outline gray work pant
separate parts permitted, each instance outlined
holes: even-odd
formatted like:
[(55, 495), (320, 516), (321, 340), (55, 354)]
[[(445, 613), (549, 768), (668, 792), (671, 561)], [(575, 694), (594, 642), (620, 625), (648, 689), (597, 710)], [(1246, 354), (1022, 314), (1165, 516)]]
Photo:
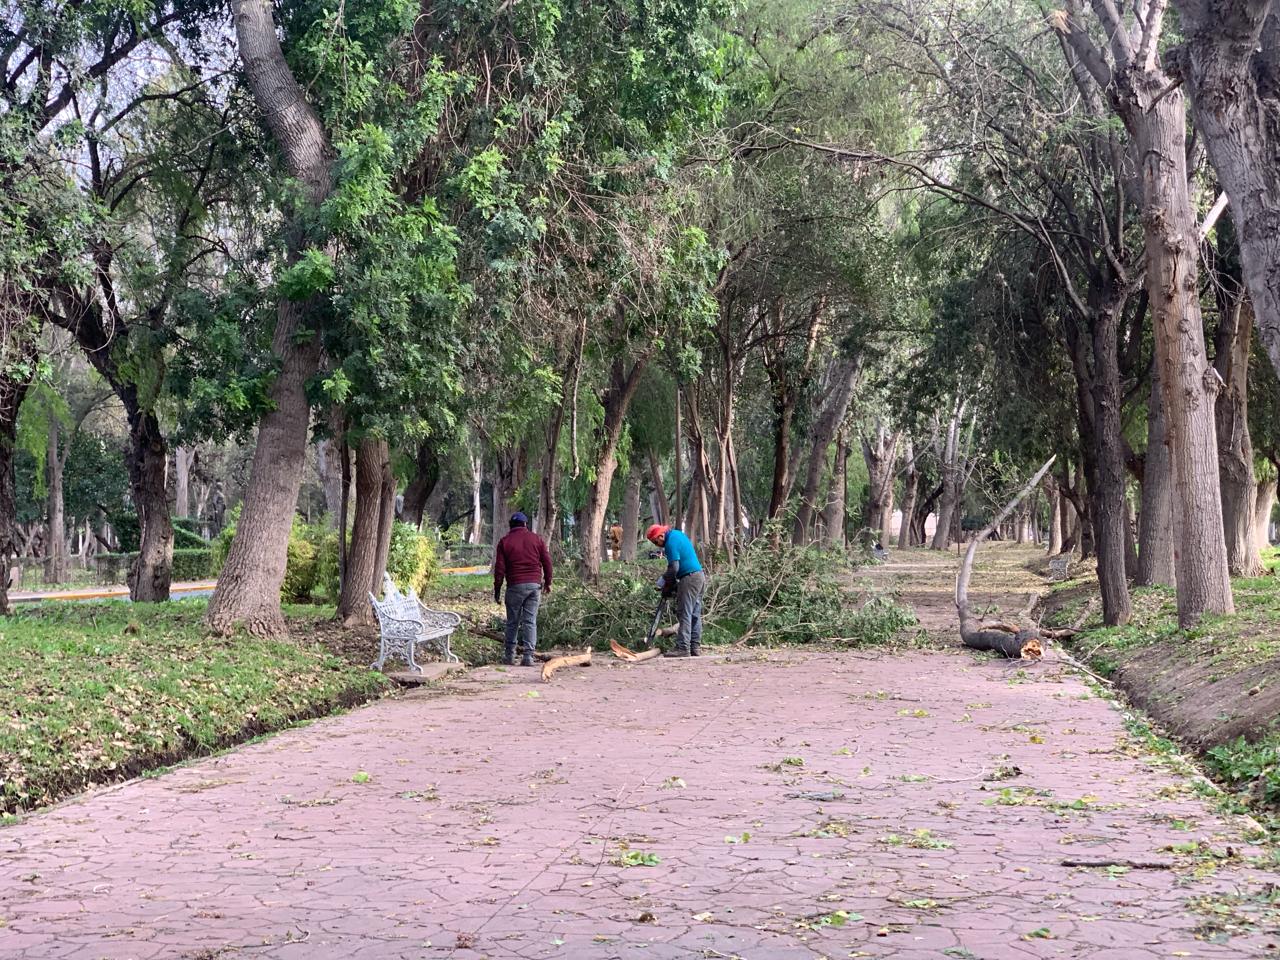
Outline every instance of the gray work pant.
[(537, 628), (536, 622), (542, 585), (535, 583), (523, 584), (508, 584), (505, 593), (506, 620), (505, 631), (505, 644), (507, 652), (514, 652), (517, 639), (517, 632), (519, 632), (523, 651), (531, 654), (536, 650)]
[(702, 604), (706, 581), (704, 573), (699, 570), (677, 579), (677, 600), (678, 630), (676, 646), (679, 650), (697, 651), (700, 647), (702, 632)]

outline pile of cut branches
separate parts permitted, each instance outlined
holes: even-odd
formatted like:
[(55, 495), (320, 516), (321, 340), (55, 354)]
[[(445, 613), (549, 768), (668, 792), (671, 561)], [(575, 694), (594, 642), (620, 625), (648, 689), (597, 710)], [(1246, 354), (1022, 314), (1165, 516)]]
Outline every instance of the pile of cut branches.
[[(851, 587), (850, 568), (843, 554), (779, 543), (766, 533), (747, 547), (733, 567), (722, 566), (709, 575), (704, 607), (704, 642), (708, 644), (786, 645), (828, 643), (850, 646), (885, 644), (915, 621), (913, 614), (886, 595), (860, 593)], [(660, 561), (627, 567), (604, 575), (597, 584), (565, 584), (544, 600), (539, 615), (539, 645), (574, 647), (586, 644), (606, 651), (611, 641), (634, 647), (646, 637), (658, 596), (653, 583), (662, 570)], [(669, 605), (669, 616), (674, 619), (674, 600)]]

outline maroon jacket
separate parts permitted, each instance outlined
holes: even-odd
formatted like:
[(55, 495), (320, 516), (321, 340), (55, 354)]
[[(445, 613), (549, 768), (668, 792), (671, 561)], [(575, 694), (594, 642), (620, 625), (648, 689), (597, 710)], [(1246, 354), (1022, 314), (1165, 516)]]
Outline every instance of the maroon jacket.
[(552, 582), (552, 566), (549, 553), (542, 538), (524, 527), (514, 527), (500, 541), (495, 550), (494, 579), (495, 590), (500, 588), (504, 580), (510, 584), (542, 583), (546, 589), (550, 589)]

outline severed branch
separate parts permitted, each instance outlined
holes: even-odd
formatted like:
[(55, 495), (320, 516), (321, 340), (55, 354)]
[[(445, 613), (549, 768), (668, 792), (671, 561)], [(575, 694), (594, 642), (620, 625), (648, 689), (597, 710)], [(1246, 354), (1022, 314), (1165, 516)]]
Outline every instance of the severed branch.
[(591, 662), (591, 652), (589, 648), (580, 654), (556, 657), (545, 662), (542, 668), (541, 675), (542, 682), (549, 682), (553, 674), (561, 668), (569, 666), (589, 666)]
[(961, 638), (964, 645), (972, 649), (997, 652), (1011, 659), (1026, 658), (1035, 659), (1041, 656), (1040, 632), (1037, 628), (1019, 629), (1013, 625), (1004, 623), (986, 628), (970, 610), (967, 593), (977, 549), (1039, 483), (1056, 459), (1056, 454), (1048, 460), (986, 527), (979, 531), (969, 545), (957, 576), (955, 591), (955, 601), (960, 621)]

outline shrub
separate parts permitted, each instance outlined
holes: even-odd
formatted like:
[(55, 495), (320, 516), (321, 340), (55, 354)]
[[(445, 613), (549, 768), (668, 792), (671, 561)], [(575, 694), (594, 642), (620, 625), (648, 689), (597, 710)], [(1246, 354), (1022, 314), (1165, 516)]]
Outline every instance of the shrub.
[(140, 546), (140, 521), (136, 511), (128, 508), (107, 511), (107, 518), (119, 542), (119, 553), (137, 552)]
[(177, 549), (173, 551), (172, 577), (173, 581), (189, 581), (206, 579), (214, 576), (213, 551), (207, 547), (199, 549)]
[(197, 534), (174, 523), (173, 529), (175, 549), (198, 549), (209, 550), (209, 542)]
[[(281, 598), (283, 602), (296, 603), (310, 602), (320, 574), (317, 558), (319, 552), (316, 540), (316, 527), (310, 527), (300, 517), (294, 516), (288, 542), (285, 578), (281, 587)], [(235, 534), (241, 508), (237, 505), (229, 515), (227, 524), (211, 543), (214, 575), (221, 572)]]
[(405, 591), (411, 586), (421, 595), (438, 575), (439, 567), (434, 539), (428, 535), (420, 532), (410, 524), (394, 521), (387, 563), (387, 571), (399, 589)]

